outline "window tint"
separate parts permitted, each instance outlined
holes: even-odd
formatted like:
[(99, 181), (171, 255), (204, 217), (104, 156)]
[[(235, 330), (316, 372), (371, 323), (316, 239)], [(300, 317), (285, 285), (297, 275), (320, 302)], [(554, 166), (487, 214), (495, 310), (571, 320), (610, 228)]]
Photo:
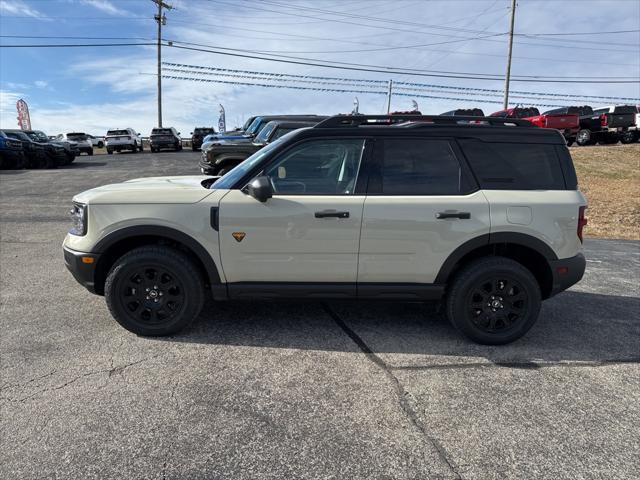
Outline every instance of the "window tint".
[(439, 195), (458, 194), (462, 191), (461, 184), (462, 174), (460, 165), (451, 148), (448, 141), (427, 139), (402, 138), (404, 139), (385, 139), (383, 150), (382, 181), (382, 195)]
[(464, 153), (482, 188), (486, 189), (509, 190), (534, 190), (538, 189), (553, 190), (565, 189), (564, 179), (554, 145), (536, 144), (489, 143), (476, 140), (461, 140), (460, 143)]
[(107, 132), (107, 136), (128, 135), (130, 133), (126, 130), (110, 130)]
[(344, 195), (353, 194), (364, 146), (364, 140), (344, 138), (332, 140), (312, 140), (296, 146), (287, 152), (266, 169), (264, 174), (270, 177), (274, 188), (274, 194), (323, 195)]

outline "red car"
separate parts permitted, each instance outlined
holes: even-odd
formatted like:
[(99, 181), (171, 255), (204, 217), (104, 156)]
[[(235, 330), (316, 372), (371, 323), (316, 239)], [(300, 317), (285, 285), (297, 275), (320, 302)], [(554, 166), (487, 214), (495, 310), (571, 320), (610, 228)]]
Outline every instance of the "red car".
[(557, 113), (549, 113), (541, 114), (537, 108), (533, 107), (523, 108), (525, 107), (516, 107), (492, 113), (490, 117), (514, 118), (527, 120), (540, 128), (551, 128), (560, 130), (569, 145), (573, 143), (580, 128), (580, 124), (579, 115), (575, 114)]

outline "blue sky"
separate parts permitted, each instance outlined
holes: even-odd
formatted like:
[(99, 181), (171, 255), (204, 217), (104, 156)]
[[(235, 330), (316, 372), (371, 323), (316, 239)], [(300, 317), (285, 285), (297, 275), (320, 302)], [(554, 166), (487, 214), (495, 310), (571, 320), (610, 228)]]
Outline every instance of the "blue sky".
[[(485, 37), (508, 30), (510, 0), (292, 0), (173, 0), (162, 37), (170, 40), (342, 62), (444, 71), (504, 74), (506, 46), (506, 36)], [(133, 127), (146, 135), (156, 123), (156, 50), (154, 46), (121, 46), (117, 47), (0, 49), (0, 126), (15, 127), (15, 101), (22, 97), (29, 103), (33, 126), (50, 134), (79, 130), (101, 135), (111, 127)], [(532, 37), (516, 37), (512, 74), (517, 76), (640, 77), (640, 34), (636, 32), (600, 35), (554, 36), (550, 33), (640, 30), (640, 0), (518, 0), (515, 31)], [(141, 44), (155, 39), (154, 4), (149, 0), (0, 0), (0, 44), (121, 42), (119, 40), (11, 38), (6, 36), (136, 37)], [(278, 89), (168, 80), (164, 81), (164, 124), (188, 134), (195, 125), (217, 125), (219, 102), (226, 107), (228, 125), (235, 125), (254, 113), (327, 113), (350, 112), (355, 94)], [(421, 82), (441, 85), (501, 89), (503, 82), (347, 71), (226, 56), (167, 47), (163, 49), (164, 60), (176, 63), (256, 71), (320, 76)], [(512, 90), (580, 95), (640, 97), (639, 84), (593, 84), (513, 82)], [(423, 113), (438, 113), (458, 107), (479, 106), (488, 114), (501, 108), (498, 96), (495, 104), (416, 98)], [(382, 95), (358, 94), (361, 113), (383, 113), (387, 101)], [(395, 96), (391, 104), (394, 110), (410, 110), (412, 98)], [(608, 103), (594, 100), (593, 106)]]

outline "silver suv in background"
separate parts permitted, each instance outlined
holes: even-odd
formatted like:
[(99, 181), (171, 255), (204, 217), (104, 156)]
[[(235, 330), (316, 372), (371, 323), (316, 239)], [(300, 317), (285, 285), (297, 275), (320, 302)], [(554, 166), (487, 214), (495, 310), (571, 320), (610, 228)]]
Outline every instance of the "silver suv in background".
[(142, 136), (132, 128), (125, 128), (123, 129), (114, 129), (108, 131), (105, 137), (105, 144), (108, 154), (112, 154), (114, 151), (119, 152), (123, 150), (128, 150), (135, 154), (138, 151), (143, 151)]
[(77, 132), (73, 133), (60, 134), (56, 137), (56, 141), (62, 141), (73, 142), (77, 143), (79, 153), (85, 153), (90, 156), (93, 155), (93, 144), (85, 133)]

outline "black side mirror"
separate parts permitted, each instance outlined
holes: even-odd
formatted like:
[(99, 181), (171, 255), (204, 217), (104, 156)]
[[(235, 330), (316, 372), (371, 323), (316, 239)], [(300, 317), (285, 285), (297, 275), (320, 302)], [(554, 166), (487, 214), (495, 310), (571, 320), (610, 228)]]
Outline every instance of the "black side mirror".
[(272, 197), (273, 191), (272, 186), (270, 180), (267, 176), (259, 176), (253, 180), (248, 184), (247, 189), (247, 193), (259, 201), (263, 203)]

